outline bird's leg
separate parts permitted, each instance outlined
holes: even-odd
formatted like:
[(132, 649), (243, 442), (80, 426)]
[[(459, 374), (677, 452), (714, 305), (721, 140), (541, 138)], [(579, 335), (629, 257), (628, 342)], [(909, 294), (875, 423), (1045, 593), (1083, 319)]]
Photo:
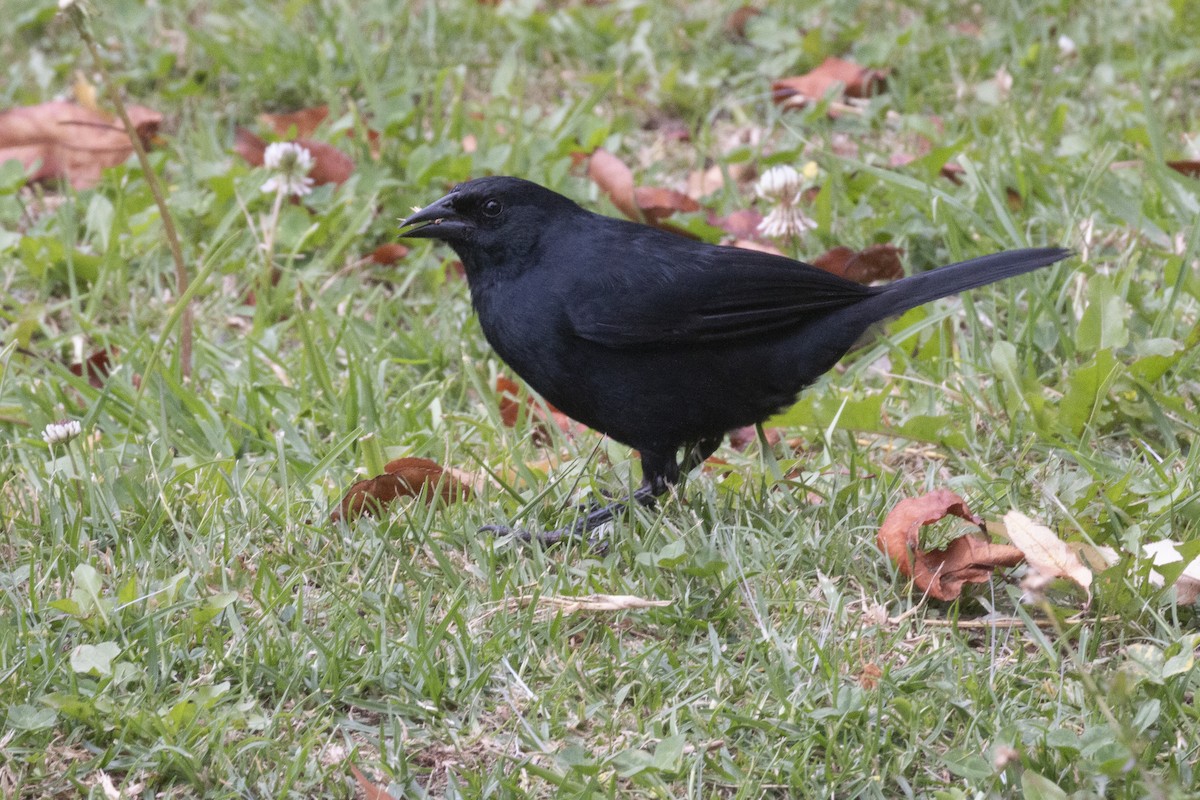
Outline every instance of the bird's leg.
[(686, 448), (681, 472), (685, 476), (697, 467), (704, 463), (719, 447), (723, 438), (719, 436), (702, 439)]
[[(631, 500), (643, 506), (652, 507), (658, 498), (679, 482), (680, 468), (674, 449), (664, 452), (642, 449), (643, 483), (630, 497), (596, 507), (568, 527), (536, 534), (527, 531), (499, 526), (486, 526), (480, 530), (502, 535), (512, 535), (524, 541), (535, 541), (544, 545), (555, 544), (569, 538), (582, 538), (589, 532), (609, 522), (628, 509)], [(689, 470), (700, 463), (717, 448), (720, 438), (704, 440), (689, 450), (685, 460)]]

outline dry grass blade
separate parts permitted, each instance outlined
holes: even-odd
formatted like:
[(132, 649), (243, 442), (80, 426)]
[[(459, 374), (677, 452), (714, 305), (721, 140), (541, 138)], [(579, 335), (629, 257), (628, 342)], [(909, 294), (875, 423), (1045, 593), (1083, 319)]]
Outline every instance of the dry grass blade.
[(522, 595), (508, 598), (482, 613), (471, 622), (471, 627), (476, 628), (492, 617), (503, 612), (511, 613), (533, 605), (537, 606), (534, 616), (535, 621), (543, 621), (551, 618), (557, 614), (615, 612), (671, 606), (672, 600), (652, 600), (630, 595), (595, 594), (578, 596), (538, 595)]

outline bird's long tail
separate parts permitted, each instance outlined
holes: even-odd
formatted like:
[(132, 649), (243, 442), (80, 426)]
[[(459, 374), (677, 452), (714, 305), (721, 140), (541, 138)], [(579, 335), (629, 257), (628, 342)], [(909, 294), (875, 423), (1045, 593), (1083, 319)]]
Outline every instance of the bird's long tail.
[(1033, 248), (1007, 251), (972, 259), (908, 277), (881, 288), (872, 305), (878, 319), (898, 315), (930, 301), (1048, 266), (1069, 256), (1072, 251), (1061, 248)]

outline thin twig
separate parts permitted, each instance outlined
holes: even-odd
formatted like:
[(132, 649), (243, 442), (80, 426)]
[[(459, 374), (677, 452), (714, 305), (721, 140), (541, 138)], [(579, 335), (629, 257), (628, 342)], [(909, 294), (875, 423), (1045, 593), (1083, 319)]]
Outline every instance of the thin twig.
[[(168, 208), (162, 186), (148, 159), (146, 151), (126, 109), (115, 84), (101, 57), (99, 49), (86, 24), (84, 11), (74, 4), (68, 14), (88, 48), (100, 74), (110, 101), (122, 122), (159, 210), (168, 244), (175, 266), (177, 296), (182, 300), (186, 295), (189, 284), (188, 274), (173, 218)], [(192, 365), (193, 317), (191, 302), (187, 300), (180, 321), (180, 349), (179, 353), (182, 375), (185, 379), (190, 378)]]

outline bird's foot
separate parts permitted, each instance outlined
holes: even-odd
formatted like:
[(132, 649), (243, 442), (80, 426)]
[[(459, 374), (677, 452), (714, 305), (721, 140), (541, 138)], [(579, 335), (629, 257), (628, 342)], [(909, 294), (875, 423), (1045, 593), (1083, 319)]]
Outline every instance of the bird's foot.
[(627, 511), (632, 501), (647, 507), (655, 505), (655, 496), (649, 487), (643, 486), (630, 497), (603, 505), (592, 503), (586, 507), (587, 513), (575, 521), (572, 525), (554, 530), (537, 533), (500, 525), (490, 525), (482, 527), (480, 531), (499, 536), (510, 536), (524, 542), (536, 543), (546, 546), (558, 544), (567, 541), (578, 540), (584, 542), (591, 548), (599, 552), (607, 551), (607, 543), (598, 537), (588, 534)]

